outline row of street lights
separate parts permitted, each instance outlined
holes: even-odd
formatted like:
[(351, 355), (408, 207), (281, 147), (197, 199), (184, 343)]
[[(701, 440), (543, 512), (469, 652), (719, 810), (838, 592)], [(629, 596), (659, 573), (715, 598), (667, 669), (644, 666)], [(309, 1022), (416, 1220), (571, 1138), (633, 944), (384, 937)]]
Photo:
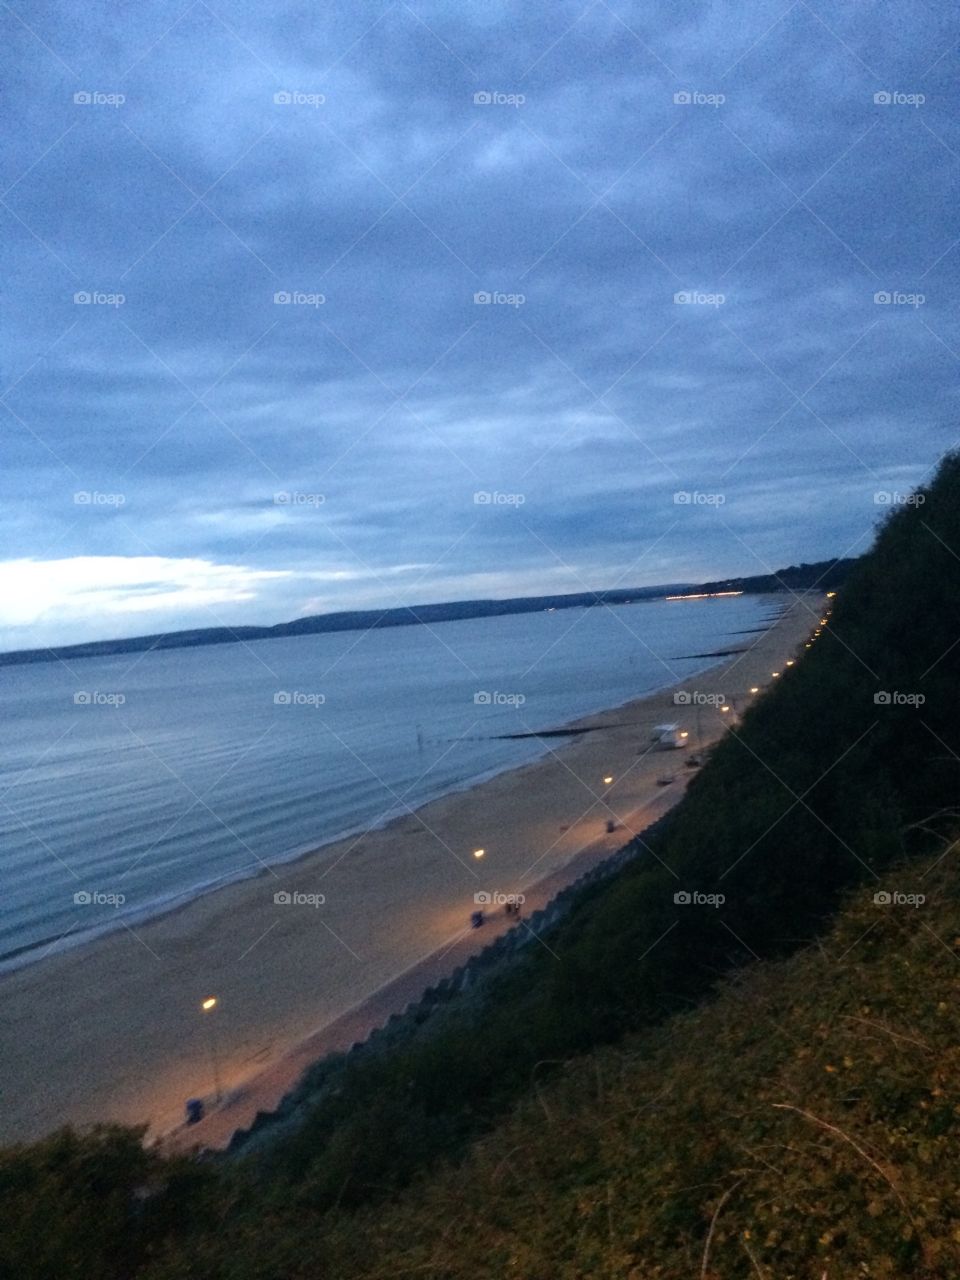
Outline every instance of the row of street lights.
[[(218, 1043), (215, 1030), (215, 1022), (212, 1018), (207, 1021), (208, 1031), (208, 1044), (211, 1062), (216, 1102), (221, 1102), (222, 1094)], [(201, 1001), (201, 1009), (204, 1013), (212, 1014), (218, 1006), (218, 998), (210, 995)], [(483, 846), (473, 850), (473, 858), (479, 862), (486, 856), (486, 850)], [(607, 774), (602, 777), (603, 786), (609, 788), (615, 780), (613, 775)], [(722, 713), (731, 712), (731, 705), (725, 704), (719, 708)], [(755, 695), (760, 692), (759, 686), (752, 686), (748, 692)], [(698, 704), (698, 741), (701, 740), (699, 717), (700, 708)], [(788, 659), (785, 666), (793, 666), (795, 660)], [(777, 679), (782, 673), (775, 671), (770, 674)], [(826, 625), (827, 617), (821, 620), (821, 626)], [(817, 636), (821, 633), (819, 627), (813, 635)]]
[[(211, 1018), (208, 1023), (209, 1038), (208, 1042), (215, 1090), (215, 1098), (218, 1103), (222, 1096), (218, 1047), (214, 1026), (214, 1022)], [(209, 996), (202, 1001), (201, 1006), (202, 1012), (211, 1013), (217, 1008), (218, 1001), (215, 996)], [(473, 859), (480, 861), (486, 856), (486, 850), (483, 846), (473, 850)], [(607, 774), (602, 777), (603, 786), (609, 788), (615, 780), (613, 775)], [(725, 713), (731, 710), (730, 705), (725, 704), (719, 709)], [(759, 693), (759, 688), (755, 686), (750, 689), (751, 694)], [(793, 665), (793, 660), (789, 660), (787, 665)], [(774, 672), (774, 677), (780, 674)], [(700, 736), (698, 723), (698, 738)]]

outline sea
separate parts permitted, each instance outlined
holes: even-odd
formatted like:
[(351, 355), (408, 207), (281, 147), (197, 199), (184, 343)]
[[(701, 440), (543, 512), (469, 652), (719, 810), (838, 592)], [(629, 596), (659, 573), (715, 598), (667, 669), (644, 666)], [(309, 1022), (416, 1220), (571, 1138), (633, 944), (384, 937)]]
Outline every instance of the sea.
[(512, 736), (555, 727), (695, 676), (718, 660), (680, 656), (740, 647), (771, 617), (771, 597), (734, 596), (559, 610), (383, 629), (323, 634), (0, 668), (0, 878), (0, 970), (19, 966), (141, 920), (348, 835), (381, 826), (403, 812), (539, 757), (557, 742)]

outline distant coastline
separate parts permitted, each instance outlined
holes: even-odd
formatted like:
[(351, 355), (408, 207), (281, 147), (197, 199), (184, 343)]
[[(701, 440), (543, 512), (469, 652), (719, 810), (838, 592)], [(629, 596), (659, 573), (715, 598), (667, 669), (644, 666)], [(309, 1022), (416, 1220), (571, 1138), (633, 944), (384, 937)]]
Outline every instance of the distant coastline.
[(741, 593), (752, 594), (834, 588), (840, 585), (855, 561), (852, 557), (791, 566), (772, 573), (697, 584), (671, 584), (497, 600), (456, 601), (386, 609), (356, 610), (309, 616), (269, 626), (226, 626), (178, 631), (52, 647), (16, 650), (0, 653), (0, 667), (210, 645), (240, 643), (302, 635), (427, 624), (540, 611), (627, 604), (647, 600), (700, 598)]

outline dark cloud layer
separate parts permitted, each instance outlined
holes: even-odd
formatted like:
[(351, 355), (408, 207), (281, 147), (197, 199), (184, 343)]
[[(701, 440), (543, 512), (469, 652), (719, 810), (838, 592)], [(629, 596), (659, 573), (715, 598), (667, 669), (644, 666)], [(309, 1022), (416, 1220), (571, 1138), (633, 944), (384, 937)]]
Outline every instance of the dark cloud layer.
[[(268, 621), (322, 608), (703, 577), (861, 549), (884, 506), (876, 495), (907, 491), (955, 439), (957, 235), (952, 209), (960, 155), (955, 79), (957, 19), (919, 0), (902, 6), (797, 4), (331, 4), (41, 4), (2, 10), (8, 131), (3, 146), (4, 329), (0, 501), (2, 595), (38, 583), (38, 599), (0, 614), (3, 647), (212, 622)], [(678, 491), (723, 499), (677, 503)]]

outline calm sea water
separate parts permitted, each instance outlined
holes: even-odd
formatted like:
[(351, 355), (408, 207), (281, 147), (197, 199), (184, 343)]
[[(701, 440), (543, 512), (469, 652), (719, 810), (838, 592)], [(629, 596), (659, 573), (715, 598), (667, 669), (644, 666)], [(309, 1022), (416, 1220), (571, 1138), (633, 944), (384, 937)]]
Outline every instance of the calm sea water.
[(0, 966), (20, 964), (149, 914), (346, 834), (381, 824), (401, 812), (543, 753), (536, 740), (509, 741), (495, 736), (553, 726), (629, 700), (705, 669), (711, 660), (675, 660), (675, 655), (732, 647), (769, 612), (770, 599), (740, 597), (702, 601), (649, 603), (296, 638), (0, 669), (0, 869), (3, 879)]

